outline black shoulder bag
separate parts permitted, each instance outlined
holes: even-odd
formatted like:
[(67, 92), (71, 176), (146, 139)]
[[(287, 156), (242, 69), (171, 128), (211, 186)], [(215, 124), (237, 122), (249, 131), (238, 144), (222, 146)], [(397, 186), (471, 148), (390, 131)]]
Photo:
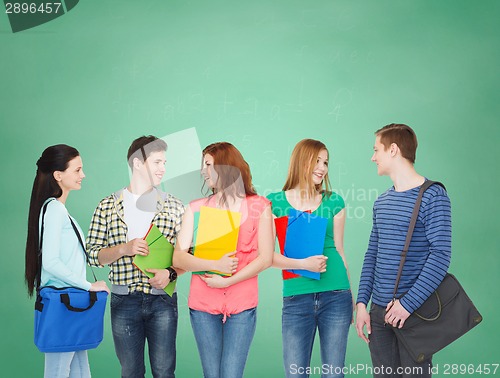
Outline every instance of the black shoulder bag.
[[(393, 328), (399, 342), (403, 344), (415, 362), (421, 363), (463, 335), (481, 322), (482, 317), (456, 278), (451, 274), (447, 273), (435, 292), (405, 321), (403, 328)], [(422, 185), (413, 210), (404, 248), (402, 252), (400, 264), (393, 295), (395, 301), (397, 290), (418, 214), (423, 194), (427, 188), (434, 184), (444, 187), (443, 183), (428, 180)]]

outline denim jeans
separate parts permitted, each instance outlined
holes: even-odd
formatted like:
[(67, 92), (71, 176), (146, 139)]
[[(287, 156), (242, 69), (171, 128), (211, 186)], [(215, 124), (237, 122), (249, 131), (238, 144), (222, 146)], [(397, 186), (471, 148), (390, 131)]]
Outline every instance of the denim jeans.
[(145, 374), (144, 351), (146, 339), (148, 344), (150, 363), (153, 377), (160, 378), (175, 377), (176, 355), (176, 340), (178, 317), (176, 293), (171, 297), (167, 295), (154, 295), (141, 292), (135, 292), (125, 295), (111, 294), (111, 322), (115, 349), (122, 368), (122, 377), (131, 378), (143, 378)]
[[(323, 377), (344, 377), (343, 373), (349, 328), (352, 320), (352, 298), (350, 290), (338, 290), (323, 292), (283, 297), (282, 324), (283, 354), (285, 373), (285, 377), (309, 377), (309, 371), (320, 371)], [(310, 366), (311, 356), (317, 328), (319, 334), (322, 365), (318, 367)]]
[(45, 353), (45, 365), (44, 378), (91, 378), (87, 352), (85, 349), (84, 351), (53, 353)]
[(200, 311), (190, 309), (190, 317), (194, 335), (197, 343), (203, 370), (204, 378), (238, 378), (242, 377), (252, 340), (255, 332), (256, 322), (256, 307), (239, 313), (228, 316), (225, 323), (223, 323), (224, 314), (219, 314), (215, 315)]
[(374, 377), (379, 378), (389, 377), (393, 378), (397, 377), (411, 378), (424, 378), (431, 377), (432, 357), (420, 364), (415, 363), (402, 344), (400, 346), (391, 325), (384, 326), (385, 308), (372, 303), (370, 310), (371, 336), (369, 335), (370, 342), (369, 345), (373, 367)]

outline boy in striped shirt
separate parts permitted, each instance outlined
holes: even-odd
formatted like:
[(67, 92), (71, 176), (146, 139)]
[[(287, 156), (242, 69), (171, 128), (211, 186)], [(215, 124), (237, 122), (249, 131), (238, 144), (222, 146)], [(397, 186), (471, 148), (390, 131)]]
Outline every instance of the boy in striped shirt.
[[(450, 201), (445, 190), (440, 185), (433, 185), (424, 193), (415, 228), (398, 288), (397, 299), (394, 303), (392, 297), (402, 251), (415, 202), (421, 186), (427, 179), (417, 173), (414, 167), (417, 145), (417, 139), (414, 132), (409, 126), (402, 124), (390, 124), (377, 131), (372, 161), (376, 163), (378, 174), (389, 176), (394, 185), (377, 199), (373, 208), (373, 225), (363, 265), (358, 292), (356, 324), (357, 334), (369, 345), (375, 377), (431, 377), (432, 357), (418, 365), (413, 361), (403, 345), (399, 345), (392, 327), (403, 327), (405, 321), (435, 290), (441, 282), (449, 267), (451, 255), (451, 212)], [(367, 312), (367, 303), (371, 300), (370, 313)], [(365, 326), (368, 336), (364, 331)]]

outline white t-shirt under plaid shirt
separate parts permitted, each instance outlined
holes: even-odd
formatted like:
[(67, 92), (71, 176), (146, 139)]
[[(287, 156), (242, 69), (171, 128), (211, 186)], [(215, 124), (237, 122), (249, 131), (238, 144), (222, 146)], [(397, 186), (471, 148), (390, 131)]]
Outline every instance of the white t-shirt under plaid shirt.
[[(100, 201), (93, 215), (87, 238), (87, 250), (89, 254), (89, 265), (102, 267), (98, 260), (98, 255), (101, 249), (116, 246), (127, 242), (128, 227), (124, 215), (123, 188)], [(177, 234), (180, 230), (184, 208), (182, 202), (176, 198), (155, 188), (153, 192), (157, 199), (155, 213), (151, 223), (156, 225), (171, 244), (175, 245)], [(141, 291), (150, 295), (152, 288), (148, 281), (150, 279), (132, 264), (133, 257), (124, 256), (110, 264), (109, 280), (113, 285), (127, 285), (129, 292)]]
[(149, 228), (156, 211), (156, 197), (154, 192), (152, 191), (143, 195), (139, 195), (132, 193), (127, 189), (123, 189), (124, 219), (128, 229), (127, 237), (128, 241), (138, 238), (144, 238)]

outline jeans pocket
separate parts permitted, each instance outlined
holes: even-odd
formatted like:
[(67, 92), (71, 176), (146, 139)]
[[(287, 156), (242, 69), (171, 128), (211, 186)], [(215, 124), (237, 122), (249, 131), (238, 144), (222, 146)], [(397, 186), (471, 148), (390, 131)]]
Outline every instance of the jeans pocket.
[(117, 308), (123, 301), (126, 296), (124, 295), (122, 295), (111, 293), (110, 307), (113, 308)]
[(175, 315), (177, 315), (178, 308), (177, 303), (177, 296), (175, 292), (171, 298), (168, 294), (162, 295), (160, 295), (158, 296), (162, 304), (172, 309), (173, 309)]
[(340, 290), (333, 290), (332, 292), (337, 298), (341, 298), (342, 300), (349, 301), (352, 305), (352, 294), (350, 289), (344, 289)]

